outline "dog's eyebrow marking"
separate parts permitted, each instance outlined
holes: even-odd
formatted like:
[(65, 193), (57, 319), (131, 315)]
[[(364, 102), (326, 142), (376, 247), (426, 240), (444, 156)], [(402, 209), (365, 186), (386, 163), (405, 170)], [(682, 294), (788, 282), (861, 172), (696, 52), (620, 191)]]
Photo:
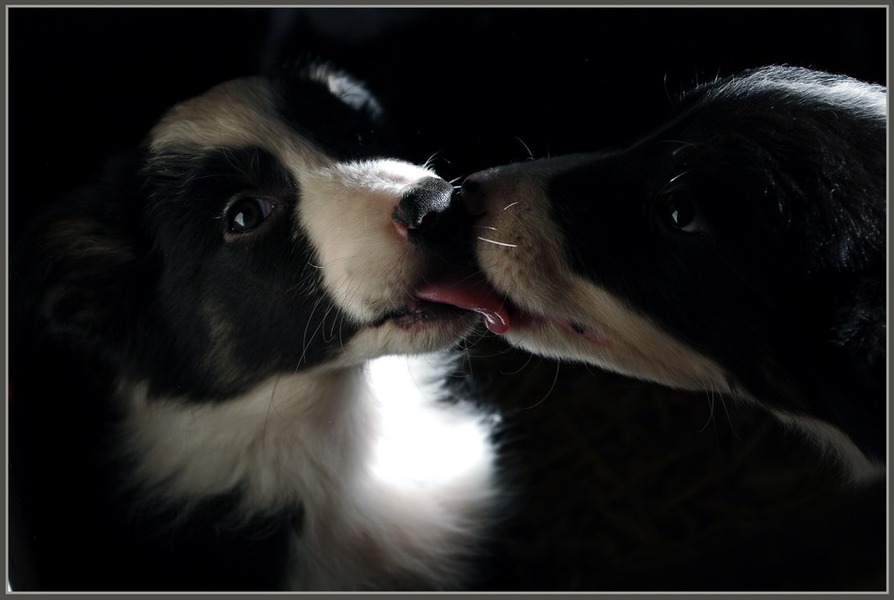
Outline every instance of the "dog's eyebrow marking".
[(195, 155), (172, 152), (165, 152), (151, 157), (148, 171), (162, 197), (169, 199), (185, 197), (223, 198), (236, 191), (251, 190), (261, 193), (293, 193), (299, 188), (294, 179), (275, 155), (256, 145), (233, 148), (212, 148)]

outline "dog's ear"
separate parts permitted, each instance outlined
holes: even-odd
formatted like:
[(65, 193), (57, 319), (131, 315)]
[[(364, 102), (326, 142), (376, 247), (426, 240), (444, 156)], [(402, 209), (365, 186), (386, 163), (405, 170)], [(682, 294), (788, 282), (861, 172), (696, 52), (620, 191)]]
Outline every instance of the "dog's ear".
[(880, 271), (873, 276), (867, 276), (850, 283), (844, 298), (838, 303), (836, 316), (828, 343), (831, 351), (827, 358), (832, 368), (828, 369), (830, 376), (818, 394), (827, 396), (828, 408), (836, 421), (845, 428), (864, 452), (881, 461), (885, 461), (885, 428), (878, 426), (886, 421), (887, 398), (886, 385), (887, 354), (886, 349), (886, 319), (887, 305), (884, 272)]
[(849, 287), (848, 297), (838, 307), (837, 316), (830, 341), (861, 381), (879, 383), (879, 392), (883, 391), (887, 363), (886, 356), (886, 322), (887, 308), (884, 273), (880, 272), (876, 277), (868, 277)]
[(101, 335), (108, 327), (112, 311), (127, 302), (127, 295), (119, 282), (136, 256), (127, 240), (90, 215), (73, 215), (48, 224), (43, 241), (47, 261), (46, 278), (39, 309), (51, 332), (79, 337)]
[(24, 304), (17, 307), (28, 323), (43, 333), (72, 342), (77, 347), (101, 345), (111, 347), (121, 340), (120, 323), (139, 300), (135, 285), (141, 278), (138, 271), (138, 253), (135, 222), (140, 218), (134, 211), (143, 204), (135, 201), (134, 194), (139, 193), (138, 172), (131, 161), (116, 161), (108, 170), (102, 183), (79, 192), (59, 203), (37, 219), (15, 249), (13, 278), (19, 287), (17, 295)]

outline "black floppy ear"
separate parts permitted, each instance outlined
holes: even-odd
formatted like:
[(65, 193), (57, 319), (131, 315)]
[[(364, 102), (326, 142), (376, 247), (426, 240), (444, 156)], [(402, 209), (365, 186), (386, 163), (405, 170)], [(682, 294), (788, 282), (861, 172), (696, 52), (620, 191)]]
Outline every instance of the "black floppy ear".
[(887, 403), (886, 380), (887, 359), (886, 346), (886, 316), (887, 306), (884, 274), (880, 272), (852, 282), (846, 289), (846, 296), (836, 307), (836, 316), (828, 343), (830, 353), (827, 359), (830, 363), (829, 378), (823, 380), (824, 386), (818, 393), (826, 396), (830, 413), (838, 424), (843, 427), (862, 450), (874, 459), (885, 462), (886, 432), (885, 428)]
[(20, 302), (18, 310), (31, 317), (26, 320), (41, 332), (72, 342), (77, 347), (102, 345), (112, 349), (122, 338), (122, 325), (139, 300), (136, 284), (140, 283), (137, 230), (142, 203), (133, 196), (140, 192), (138, 163), (128, 160), (110, 164), (102, 183), (81, 191), (62, 201), (36, 220), (15, 250), (13, 280), (19, 290), (14, 290)]
[(849, 296), (838, 308), (837, 317), (833, 330), (831, 343), (847, 361), (847, 365), (855, 372), (860, 380), (877, 384), (877, 393), (883, 393), (887, 365), (886, 342), (886, 323), (887, 307), (884, 272), (880, 272), (873, 276), (867, 277), (848, 288)]
[(44, 246), (48, 263), (47, 275), (39, 305), (40, 315), (45, 321), (50, 333), (78, 338), (102, 337), (113, 330), (113, 314), (128, 302), (128, 295), (123, 282), (135, 257), (132, 247), (120, 235), (107, 229), (90, 215), (78, 215), (50, 223), (45, 233)]

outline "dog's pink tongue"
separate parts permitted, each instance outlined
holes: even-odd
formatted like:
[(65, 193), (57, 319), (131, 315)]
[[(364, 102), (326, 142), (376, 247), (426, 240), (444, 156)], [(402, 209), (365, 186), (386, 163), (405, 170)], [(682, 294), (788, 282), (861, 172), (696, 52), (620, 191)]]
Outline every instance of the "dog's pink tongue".
[(450, 305), (466, 310), (470, 310), (479, 313), (487, 327), (492, 333), (503, 334), (509, 329), (510, 318), (503, 299), (490, 285), (482, 281), (477, 281), (481, 277), (471, 277), (467, 275), (458, 275), (450, 279), (427, 284), (417, 291), (418, 297), (431, 302)]

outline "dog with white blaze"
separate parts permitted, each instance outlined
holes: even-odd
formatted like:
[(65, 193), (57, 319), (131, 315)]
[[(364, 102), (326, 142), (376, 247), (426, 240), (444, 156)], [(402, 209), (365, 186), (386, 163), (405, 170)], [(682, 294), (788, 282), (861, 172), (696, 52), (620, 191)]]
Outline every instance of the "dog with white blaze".
[[(307, 63), (283, 75), (230, 80), (167, 111), (134, 154), (114, 161), (101, 181), (48, 210), (36, 223), (13, 260), (15, 366), (11, 380), (11, 465), (41, 590), (380, 590), (461, 589), (474, 579), (473, 565), (501, 497), (494, 466), (493, 416), (472, 405), (459, 385), (447, 385), (456, 364), (449, 351), (475, 327), (475, 313), (426, 300), (424, 291), (452, 267), (447, 237), (454, 188), (427, 168), (387, 157), (378, 144), (382, 107), (359, 81), (325, 64)], [(40, 395), (53, 356), (79, 373), (79, 381), (57, 395)]]
[(620, 149), (536, 160), (494, 168), (466, 177), (460, 194), (474, 220), (470, 229), (480, 274), (474, 288), (461, 284), (431, 291), (429, 298), (486, 313), (490, 328), (516, 346), (544, 355), (586, 363), (679, 388), (729, 396), (758, 404), (815, 439), (840, 459), (854, 480), (873, 479), (883, 473), (886, 454), (886, 88), (847, 77), (794, 67), (773, 65), (701, 85), (684, 97), (664, 127)]

